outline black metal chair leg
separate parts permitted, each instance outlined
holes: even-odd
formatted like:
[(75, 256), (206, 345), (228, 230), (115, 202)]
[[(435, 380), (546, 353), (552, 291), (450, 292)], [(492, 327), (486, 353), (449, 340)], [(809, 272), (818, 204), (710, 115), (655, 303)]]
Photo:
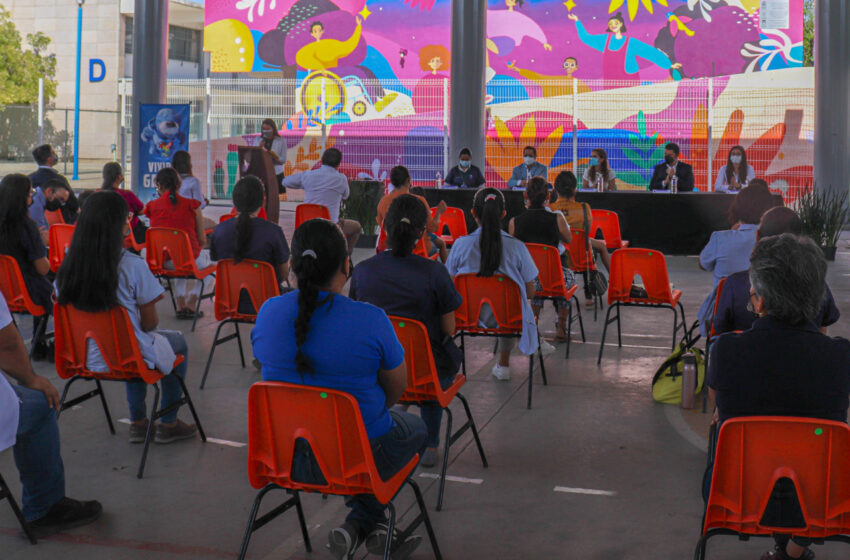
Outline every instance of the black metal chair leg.
[(616, 302), (615, 304), (609, 307), (606, 313), (605, 321), (603, 329), (603, 335), (601, 340), (599, 352), (598, 354), (597, 365), (601, 365), (601, 359), (604, 348), (605, 341), (607, 334), (607, 329), (609, 324), (609, 320), (611, 312), (616, 308), (617, 312), (617, 319), (619, 322), (619, 306)]
[(183, 378), (175, 373), (172, 373), (181, 385), (185, 401), (189, 408), (199, 432), (200, 435), (203, 442), (208, 441), (199, 418), (197, 414), (191, 398), (184, 381)]
[(205, 281), (204, 279), (200, 279), (201, 284), (201, 288), (199, 292), (196, 304), (196, 307), (192, 324), (191, 332), (194, 332), (200, 310), (200, 306), (203, 299), (204, 291), (204, 287)]
[(42, 333), (46, 328), (47, 319), (46, 321), (47, 314), (40, 316), (33, 316), (33, 336), (30, 347), (29, 356), (31, 362), (33, 359), (34, 352), (39, 341), (42, 337)]
[(7, 499), (14, 514), (18, 520), (22, 528), (30, 543), (34, 545), (37, 544), (37, 540), (32, 533), (29, 525), (18, 505), (12, 493), (1, 474), (0, 477), (0, 500)]
[(618, 345), (619, 348), (622, 348), (621, 325), (621, 317), (620, 312), (621, 310), (619, 304), (617, 304), (617, 312), (616, 317), (617, 323)]
[(107, 421), (111, 434), (114, 435), (116, 434), (113, 422), (110, 414), (105, 396), (101, 382), (99, 379), (94, 379), (97, 386), (97, 388), (102, 405)]
[(312, 553), (312, 547), (301, 502), (300, 499), (300, 492), (294, 490), (293, 495), (295, 502), (296, 511), (298, 516), (303, 538), (305, 542), (305, 547), (308, 553)]
[(446, 436), (444, 444), (443, 459), (441, 467), (440, 482), (438, 492), (438, 497), (436, 511), (441, 511), (442, 507), (448, 461), (451, 442), (453, 418), (451, 410), (447, 407), (443, 409), (447, 415), (446, 424)]
[(239, 321), (234, 321), (235, 330), (239, 351), (242, 369), (246, 367), (243, 348), (240, 331), (239, 325)]
[[(229, 320), (220, 322), (216, 330), (215, 336), (213, 341), (205, 368), (200, 387), (201, 391), (204, 389), (205, 383), (211, 364), (216, 347), (217, 347), (221, 329)], [(244, 368), (244, 361), (243, 366)]]
[(540, 346), (538, 346), (538, 353), (537, 351), (540, 366), (543, 383), (544, 387), (548, 385), (547, 374), (546, 376), (545, 365), (543, 359), (542, 350)]
[(583, 323), (582, 312), (579, 300), (575, 295), (573, 298), (575, 304), (579, 322), (582, 341), (584, 343), (586, 342), (585, 333)]
[(390, 501), (387, 505), (388, 514), (387, 531), (387, 535), (383, 557), (384, 560), (391, 560), (391, 550), (393, 542), (393, 537), (395, 521), (395, 509), (393, 504)]
[(414, 492), (426, 529), (431, 544), (435, 560), (442, 560), (442, 556), (437, 542), (435, 533), (423, 499), (421, 491), (416, 483), (412, 478), (409, 478), (405, 481), (410, 485)]
[(153, 384), (154, 392), (154, 397), (147, 431), (137, 477), (139, 479), (143, 478), (143, 474), (147, 456), (152, 438), (153, 440), (155, 418), (157, 417), (157, 412), (160, 394), (160, 390), (158, 384)]
[(672, 310), (674, 315), (673, 334), (673, 338), (671, 348), (671, 350), (675, 350), (676, 346), (677, 337), (678, 329), (678, 314), (675, 306)]
[(270, 484), (260, 490), (255, 499), (252, 508), (249, 520), (243, 539), (238, 558), (238, 560), (244, 560), (246, 555), (250, 539), (254, 529), (254, 525), (262, 500), (268, 492), (277, 486)]
[(57, 422), (65, 407), (65, 402), (70, 388), (73, 383), (81, 378), (77, 376), (73, 377), (66, 383), (61, 396), (59, 408), (57, 412)]
[(528, 386), (527, 409), (531, 410), (532, 406), (532, 398), (533, 376), (533, 370), (534, 356), (533, 354), (529, 356), (529, 363)]
[(167, 290), (169, 293), (170, 297), (175, 313), (177, 312), (176, 304), (176, 300), (175, 300), (172, 282), (170, 277), (165, 277), (166, 279), (167, 286)]
[(565, 348), (565, 359), (569, 359), (571, 341), (572, 323), (573, 322), (572, 313), (573, 302), (572, 299), (568, 301), (568, 313), (566, 329), (566, 334), (567, 338)]
[(466, 369), (465, 352), (465, 344), (464, 335), (461, 331), (460, 337), (461, 343), (461, 350), (463, 358), (462, 359), (462, 372), (465, 377), (466, 377), (467, 373)]
[(467, 416), (467, 420), (469, 424), (484, 468), (488, 468), (488, 463), (480, 440), (478, 431), (467, 400), (462, 394), (458, 393), (456, 395), (461, 402), (465, 410)]
[(705, 560), (707, 539), (705, 536), (704, 536), (699, 539), (695, 552), (694, 556), (694, 560)]

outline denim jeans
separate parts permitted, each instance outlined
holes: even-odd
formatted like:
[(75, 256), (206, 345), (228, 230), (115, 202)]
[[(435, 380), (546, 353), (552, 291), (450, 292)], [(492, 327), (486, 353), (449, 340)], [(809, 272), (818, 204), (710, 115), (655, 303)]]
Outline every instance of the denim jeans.
[[(426, 447), (431, 448), (435, 448), (439, 446), (441, 421), (443, 413), (443, 409), (436, 403), (423, 404), (420, 408), (420, 416), (426, 427), (427, 433)], [(444, 376), (439, 376), (440, 385), (444, 390), (450, 386), (454, 380), (456, 372)]]
[(23, 488), (22, 507), (25, 518), (30, 522), (45, 516), (53, 505), (65, 496), (65, 481), (63, 464), (60, 453), (60, 440), (55, 410), (50, 408), (44, 393), (25, 388), (14, 384), (13, 388), (21, 402), (16, 444), (13, 448), (15, 462), (18, 469)]
[[(145, 404), (147, 389), (147, 384), (141, 380), (126, 382), (126, 393), (130, 411), (130, 421), (137, 421), (145, 419), (147, 415)], [(188, 346), (182, 333), (175, 331), (157, 331), (168, 340), (175, 354), (184, 355), (186, 359), (171, 372), (185, 379), (188, 365)], [(160, 380), (161, 390), (161, 409), (180, 399), (182, 395), (182, 388), (179, 382), (171, 375), (167, 375)], [(170, 424), (176, 421), (178, 410), (173, 410), (158, 420), (163, 423)]]
[[(389, 479), (408, 463), (415, 454), (424, 452), (427, 432), (424, 422), (410, 413), (390, 411), (394, 424), (390, 431), (383, 435), (370, 440), (374, 460), (380, 477), (384, 480)], [(378, 523), (386, 522), (385, 507), (371, 494), (361, 494), (346, 498), (346, 504), (351, 510), (345, 520), (357, 525), (362, 533), (367, 534), (373, 531)], [(305, 441), (300, 447), (297, 441), (293, 462), (293, 479), (302, 482), (320, 484), (326, 483), (317, 464)]]

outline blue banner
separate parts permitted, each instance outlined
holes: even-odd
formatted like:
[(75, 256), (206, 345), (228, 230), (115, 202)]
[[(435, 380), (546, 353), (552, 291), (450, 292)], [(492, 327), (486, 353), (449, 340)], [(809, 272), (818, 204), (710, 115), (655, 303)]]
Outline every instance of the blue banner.
[(188, 151), (189, 145), (190, 104), (141, 104), (140, 109), (141, 115), (140, 119), (141, 125), (139, 148), (140, 152), (134, 164), (136, 189), (138, 197), (145, 202), (157, 197), (154, 179), (160, 169), (170, 166), (173, 156), (177, 151), (184, 150)]

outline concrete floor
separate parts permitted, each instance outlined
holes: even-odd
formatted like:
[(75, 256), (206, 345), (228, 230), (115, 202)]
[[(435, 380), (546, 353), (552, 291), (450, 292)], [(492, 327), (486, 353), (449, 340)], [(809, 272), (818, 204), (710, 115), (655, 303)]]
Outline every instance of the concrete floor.
[[(493, 363), (491, 342), (471, 341), (467, 357), (470, 375), (465, 390), (478, 424), (490, 467), (483, 470), (469, 433), (452, 447), (448, 474), (464, 481), (448, 480), (443, 512), (435, 512), (437, 480), (428, 477), (437, 469), (416, 470), (445, 559), (525, 558), (650, 559), (691, 559), (701, 520), (700, 484), (706, 457), (704, 449), (708, 415), (653, 403), (650, 392), (651, 375), (670, 350), (671, 313), (628, 309), (624, 314), (624, 348), (607, 347), (601, 367), (595, 366), (602, 322), (585, 311), (586, 345), (574, 338), (570, 360), (563, 359), (563, 348), (546, 358), (549, 386), (535, 385), (534, 410), (525, 410), (527, 361), (519, 355), (512, 359), (512, 380), (498, 383), (488, 374)], [(144, 480), (134, 478), (142, 447), (126, 443), (126, 424), (117, 424), (118, 436), (109, 435), (100, 407), (91, 401), (63, 414), (60, 422), (68, 496), (102, 501), (105, 513), (97, 523), (29, 545), (22, 537), (9, 508), (0, 503), (0, 557), (4, 559), (235, 559), (254, 495), (246, 476), (247, 440), (246, 399), (249, 386), (261, 377), (251, 366), (241, 369), (235, 345), (219, 347), (205, 391), (197, 389), (216, 325), (208, 302), (203, 305), (207, 313), (194, 334), (188, 332), (188, 323), (175, 320), (167, 300), (159, 306), (162, 327), (185, 330), (190, 347), (188, 383), (208, 436), (220, 441), (203, 444), (198, 440), (151, 448)], [(324, 547), (328, 530), (338, 524), (346, 513), (342, 499), (306, 495), (303, 501), (314, 547), (313, 555), (305, 553), (295, 513), (288, 513), (254, 535), (249, 554), (254, 559), (330, 558)], [(711, 284), (711, 274), (698, 271), (695, 258), (669, 257), (670, 279), (682, 290), (689, 322)], [(709, 558), (755, 559), (770, 543), (759, 538), (746, 543), (729, 537), (716, 539), (709, 545)], [(840, 308), (849, 310), (850, 252), (843, 241), (836, 263), (830, 264), (829, 281)], [(107, 383), (107, 396), (115, 420), (128, 417), (123, 386)], [(18, 493), (19, 489), (11, 450), (0, 454), (0, 470)], [(819, 560), (847, 558), (850, 551), (842, 544), (815, 547)], [(406, 518), (412, 518), (410, 491), (405, 490), (397, 503)], [(51, 364), (40, 362), (35, 369), (62, 387)], [(281, 223), (290, 237), (294, 216), (287, 203)], [(850, 336), (846, 318), (831, 330), (833, 335)], [(553, 330), (553, 311), (545, 308), (543, 330)], [(412, 558), (432, 558), (427, 540)], [(562, 492), (555, 488), (602, 490), (598, 493)], [(371, 251), (358, 249), (355, 260), (367, 258)], [(227, 207), (210, 210), (210, 214), (223, 213)], [(458, 405), (456, 419), (464, 414)]]

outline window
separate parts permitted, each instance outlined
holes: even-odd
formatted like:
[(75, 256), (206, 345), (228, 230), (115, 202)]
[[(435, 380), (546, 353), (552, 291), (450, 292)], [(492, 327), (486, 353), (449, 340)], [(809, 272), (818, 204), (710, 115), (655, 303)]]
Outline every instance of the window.
[(124, 46), (124, 50), (125, 54), (132, 54), (133, 50), (133, 29), (134, 21), (132, 17), (125, 17), (125, 25)]
[[(168, 49), (168, 59), (174, 60), (200, 63), (201, 37), (201, 31), (181, 27), (169, 26)], [(125, 17), (125, 24), (124, 49), (125, 54), (133, 54), (133, 17)]]

